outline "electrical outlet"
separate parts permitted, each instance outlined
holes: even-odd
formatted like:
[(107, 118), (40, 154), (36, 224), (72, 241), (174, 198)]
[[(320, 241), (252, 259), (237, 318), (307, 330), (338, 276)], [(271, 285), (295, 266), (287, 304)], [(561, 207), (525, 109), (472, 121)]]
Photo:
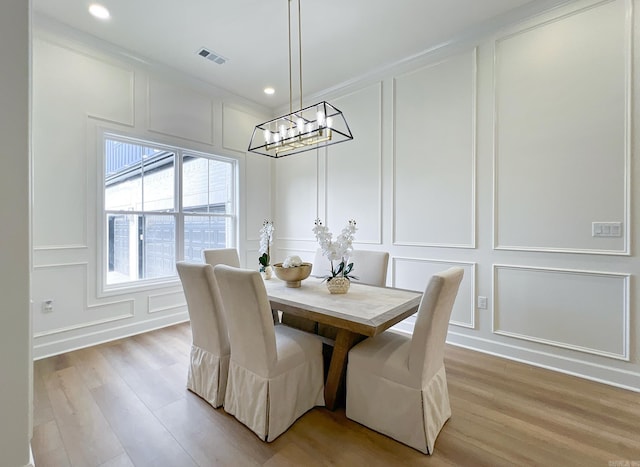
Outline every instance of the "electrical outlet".
[(487, 299), (487, 297), (482, 296), (478, 296), (477, 299), (477, 307), (480, 309), (487, 309), (488, 304)]
[(42, 304), (42, 311), (46, 313), (54, 311), (53, 310), (53, 300), (44, 300)]

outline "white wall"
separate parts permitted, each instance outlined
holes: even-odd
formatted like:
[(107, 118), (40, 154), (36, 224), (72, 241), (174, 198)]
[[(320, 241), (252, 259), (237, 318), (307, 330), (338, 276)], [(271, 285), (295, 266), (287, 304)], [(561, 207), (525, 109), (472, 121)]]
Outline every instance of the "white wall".
[[(187, 320), (186, 303), (178, 280), (148, 288), (108, 294), (101, 292), (98, 260), (101, 250), (98, 244), (100, 175), (99, 133), (104, 129), (143, 139), (233, 158), (239, 161), (240, 212), (238, 244), (243, 261), (247, 248), (257, 249), (257, 232), (264, 218), (271, 217), (271, 159), (244, 154), (254, 125), (271, 117), (266, 111), (242, 99), (157, 66), (144, 66), (112, 47), (41, 17), (35, 17), (33, 47), (33, 269), (32, 278), (34, 357), (38, 358)], [(53, 299), (53, 312), (43, 312), (42, 302)], [(257, 268), (257, 261), (250, 257), (246, 265)]]
[(0, 61), (3, 65), (0, 70), (0, 158), (2, 165), (0, 172), (0, 218), (2, 222), (0, 229), (0, 295), (2, 299), (0, 318), (0, 464), (10, 466), (24, 466), (30, 463), (29, 443), (31, 436), (30, 419), (32, 386), (29, 296), (30, 239), (29, 226), (29, 48), (29, 3), (22, 0), (7, 0), (0, 8)]
[[(489, 35), (461, 40), (325, 97), (343, 111), (353, 131), (355, 140), (328, 148), (319, 155), (306, 153), (276, 161), (276, 256), (300, 254), (310, 261), (316, 248), (312, 232), (314, 216), (319, 215), (336, 235), (350, 217), (357, 220), (356, 248), (386, 250), (391, 253), (389, 285), (422, 290), (430, 274), (457, 264), (466, 270), (449, 329), (449, 342), (635, 389), (640, 388), (640, 319), (638, 307), (640, 259), (629, 245), (638, 244), (640, 235), (632, 222), (630, 207), (640, 203), (638, 136), (637, 130), (639, 85), (630, 78), (640, 62), (639, 0), (580, 0), (510, 25)], [(592, 222), (621, 222), (620, 237), (592, 237)], [(488, 297), (488, 309), (476, 309), (477, 296)]]
[[(245, 266), (256, 267), (259, 228), (264, 218), (274, 217), (276, 229), (275, 261), (295, 253), (311, 261), (317, 246), (311, 231), (314, 218), (319, 215), (336, 235), (350, 217), (358, 220), (357, 247), (390, 251), (389, 285), (422, 290), (430, 274), (455, 264), (465, 268), (465, 278), (451, 319), (449, 342), (627, 387), (640, 388), (640, 322), (637, 303), (640, 261), (630, 246), (640, 241), (639, 231), (632, 226), (631, 207), (640, 203), (638, 136), (630, 122), (638, 121), (638, 85), (630, 79), (640, 60), (638, 9), (640, 0), (579, 0), (474, 38), (470, 32), (465, 38), (324, 96), (344, 112), (355, 136), (354, 141), (277, 160), (245, 153), (248, 135), (255, 124), (266, 119), (266, 112), (238, 98), (157, 68), (144, 67), (109, 48), (46, 21), (38, 21), (34, 43), (33, 238), (34, 355), (41, 357), (183, 320), (187, 317), (179, 284), (127, 294), (100, 296), (97, 287), (97, 130), (102, 127), (202, 151), (237, 157), (241, 164), (241, 201), (240, 252)], [(621, 222), (621, 237), (592, 237), (591, 222)], [(41, 301), (54, 299), (54, 312), (42, 313)], [(488, 310), (475, 307), (477, 296), (488, 297)]]

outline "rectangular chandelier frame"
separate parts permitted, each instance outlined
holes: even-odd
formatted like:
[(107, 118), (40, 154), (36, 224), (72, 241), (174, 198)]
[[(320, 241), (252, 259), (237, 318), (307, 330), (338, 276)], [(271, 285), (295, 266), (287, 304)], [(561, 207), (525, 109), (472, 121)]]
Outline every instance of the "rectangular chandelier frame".
[(247, 151), (271, 157), (278, 158), (328, 146), (353, 139), (351, 131), (341, 111), (326, 101), (318, 103), (257, 125), (254, 129), (249, 146)]

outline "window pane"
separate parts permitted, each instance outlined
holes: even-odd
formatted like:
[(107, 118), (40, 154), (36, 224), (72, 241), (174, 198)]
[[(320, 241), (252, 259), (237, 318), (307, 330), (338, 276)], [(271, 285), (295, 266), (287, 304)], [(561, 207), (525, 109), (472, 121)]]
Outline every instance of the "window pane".
[(211, 216), (185, 216), (184, 221), (184, 257), (185, 261), (203, 263), (202, 250), (214, 248), (223, 248), (228, 247), (227, 240), (233, 238), (232, 229), (233, 222), (230, 218)]
[(233, 164), (229, 162), (212, 160), (206, 158), (189, 155), (183, 158), (183, 182), (182, 186), (183, 208), (185, 212), (198, 213), (220, 213), (224, 214), (231, 213), (233, 208), (231, 201)]
[(108, 264), (107, 277), (107, 284), (115, 284), (137, 279), (137, 261), (134, 262), (132, 268), (131, 258), (135, 260), (137, 248), (137, 222), (138, 216), (134, 215), (121, 215), (107, 214), (108, 237), (107, 260)]
[(141, 179), (138, 177), (124, 180), (113, 183), (107, 182), (105, 189), (105, 209), (110, 210), (134, 210), (139, 211), (142, 207), (142, 200)]
[(209, 180), (210, 202), (211, 207), (210, 212), (230, 214), (233, 210), (232, 201), (233, 178), (232, 177), (232, 164), (228, 162), (211, 160), (209, 163)]
[[(105, 134), (104, 218), (106, 223), (104, 243), (106, 252), (103, 268), (106, 286), (160, 278), (177, 278), (175, 263), (181, 260), (202, 262), (202, 249), (233, 246), (236, 233), (235, 181), (237, 166), (234, 161), (188, 153), (178, 149)], [(182, 187), (180, 192), (175, 191), (177, 186)], [(176, 243), (184, 238), (184, 244)]]
[(143, 189), (144, 211), (173, 211), (175, 207), (174, 197), (175, 175), (174, 161), (175, 157), (170, 153), (163, 153), (156, 156), (151, 160), (143, 164), (144, 177), (143, 182)]
[(142, 209), (142, 185), (141, 181), (142, 167), (151, 161), (155, 161), (164, 151), (144, 145), (119, 141), (111, 139), (105, 139), (105, 210), (134, 210), (138, 211)]
[(141, 236), (143, 256), (140, 266), (140, 279), (146, 279), (172, 276), (176, 275), (175, 268), (176, 257), (175, 250), (175, 220), (174, 216), (166, 215), (144, 215), (144, 230)]

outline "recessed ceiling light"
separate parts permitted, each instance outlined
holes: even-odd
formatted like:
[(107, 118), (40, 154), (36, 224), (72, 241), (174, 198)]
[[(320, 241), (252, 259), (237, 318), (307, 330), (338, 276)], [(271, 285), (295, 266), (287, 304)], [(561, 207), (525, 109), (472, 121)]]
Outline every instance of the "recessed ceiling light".
[(273, 95), (275, 93), (275, 89), (272, 87), (267, 87), (264, 89), (264, 93), (268, 95)]
[(94, 4), (90, 5), (89, 10), (90, 14), (99, 19), (101, 19), (105, 20), (110, 18), (110, 14), (106, 7), (103, 6), (99, 4)]

